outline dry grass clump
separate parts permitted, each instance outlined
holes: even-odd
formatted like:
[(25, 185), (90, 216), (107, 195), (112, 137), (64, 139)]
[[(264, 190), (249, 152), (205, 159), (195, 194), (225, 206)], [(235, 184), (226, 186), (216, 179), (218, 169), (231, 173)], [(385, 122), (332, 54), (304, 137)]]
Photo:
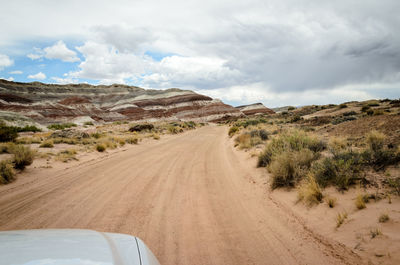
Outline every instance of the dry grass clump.
[(20, 137), (18, 138), (17, 138), (15, 142), (18, 144), (39, 144), (43, 141), (38, 137)]
[(328, 197), (326, 201), (327, 201), (327, 203), (330, 208), (334, 208), (336, 205), (337, 199), (334, 197)]
[(371, 229), (370, 232), (371, 239), (372, 239), (380, 235), (382, 235), (382, 233), (380, 229), (378, 228), (373, 228), (375, 229)]
[(257, 130), (252, 130), (241, 134), (235, 138), (235, 146), (239, 146), (240, 149), (249, 149), (260, 144), (264, 143), (268, 138), (268, 132), (263, 129), (259, 129)]
[(364, 194), (358, 194), (355, 201), (356, 208), (360, 210), (366, 208), (366, 204), (368, 201), (368, 196)]
[(278, 187), (284, 187), (282, 186), (292, 187), (302, 179), (307, 173), (310, 167), (312, 162), (316, 159), (316, 154), (308, 149), (303, 149), (299, 151), (286, 151), (275, 156), (269, 165), (268, 170), (272, 173), (271, 182), (271, 188), (274, 189)]
[(154, 140), (159, 140), (160, 138), (160, 136), (158, 134), (154, 133), (153, 132), (152, 137)]
[(32, 151), (30, 147), (26, 147), (22, 145), (14, 145), (11, 149), (11, 153), (14, 154), (14, 166), (16, 169), (20, 169), (22, 170), (27, 166), (32, 164), (34, 157), (34, 151)]
[(53, 143), (56, 144), (60, 144), (62, 143), (71, 145), (75, 145), (79, 143), (80, 141), (79, 139), (75, 138), (56, 137), (54, 138), (53, 139)]
[(184, 129), (180, 128), (180, 126), (173, 124), (175, 125), (169, 125), (167, 128), (168, 132), (171, 134), (177, 134), (183, 132), (183, 130)]
[(344, 213), (338, 213), (336, 217), (336, 227), (338, 228), (343, 224), (346, 219), (347, 219), (348, 215), (346, 212), (342, 212)]
[(47, 141), (43, 141), (40, 145), (41, 148), (50, 148), (54, 147), (54, 142), (51, 140), (45, 140)]
[(348, 143), (346, 139), (345, 138), (337, 137), (333, 137), (329, 139), (328, 145), (328, 149), (329, 149), (331, 153), (336, 154), (340, 153), (348, 147)]
[(136, 137), (129, 137), (125, 139), (125, 142), (129, 144), (138, 144), (138, 138)]
[(69, 149), (61, 151), (56, 155), (55, 160), (60, 161), (65, 163), (70, 161), (73, 160), (79, 160), (76, 157), (77, 151), (74, 149)]
[(15, 172), (14, 170), (12, 161), (6, 160), (2, 160), (4, 161), (0, 161), (0, 184), (6, 184), (10, 183), (15, 180)]
[(301, 184), (298, 190), (298, 200), (300, 201), (304, 201), (310, 206), (321, 202), (323, 197), (322, 191), (315, 179), (311, 174), (306, 181)]
[(390, 219), (388, 214), (386, 213), (384, 213), (380, 215), (378, 220), (380, 223), (384, 223), (388, 221), (390, 220), (388, 219)]
[(114, 149), (118, 147), (118, 143), (117, 145), (118, 141), (119, 143), (118, 139), (116, 139), (112, 137), (110, 137), (110, 138), (102, 140), (99, 144), (100, 144), (104, 146), (106, 147), (104, 148), (110, 149)]

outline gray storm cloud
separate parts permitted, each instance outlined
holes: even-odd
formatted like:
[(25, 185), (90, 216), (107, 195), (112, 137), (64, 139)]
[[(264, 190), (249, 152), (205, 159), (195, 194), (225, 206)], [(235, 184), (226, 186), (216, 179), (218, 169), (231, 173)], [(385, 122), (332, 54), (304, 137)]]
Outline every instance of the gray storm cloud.
[[(141, 85), (157, 88), (176, 87), (190, 88), (226, 98), (226, 91), (237, 94), (228, 96), (239, 102), (241, 94), (243, 103), (265, 93), (265, 100), (269, 100), (273, 94), (284, 101), (285, 95), (302, 95), (308, 91), (331, 91), (332, 95), (344, 88), (355, 90), (343, 96), (343, 100), (360, 96), (369, 97), (397, 94), (400, 79), (400, 4), (398, 0), (332, 1), (319, 0), (309, 1), (255, 1), (173, 1), (168, 2), (152, 1), (113, 1), (70, 1), (62, 3), (43, 1), (9, 1), (2, 4), (4, 11), (2, 15), (8, 26), (0, 29), (3, 38), (0, 43), (3, 52), (12, 58), (16, 44), (31, 41), (39, 36), (46, 39), (65, 40), (72, 39), (81, 43), (75, 50), (81, 53), (83, 60), (79, 64), (77, 70), (65, 75), (75, 78), (90, 78), (99, 83), (129, 80), (141, 80)], [(172, 54), (159, 61), (147, 56), (148, 51), (163, 54)], [(53, 23), (48, 23), (49, 17), (35, 15), (48, 13)], [(23, 16), (31, 23), (22, 23), (18, 20)]]

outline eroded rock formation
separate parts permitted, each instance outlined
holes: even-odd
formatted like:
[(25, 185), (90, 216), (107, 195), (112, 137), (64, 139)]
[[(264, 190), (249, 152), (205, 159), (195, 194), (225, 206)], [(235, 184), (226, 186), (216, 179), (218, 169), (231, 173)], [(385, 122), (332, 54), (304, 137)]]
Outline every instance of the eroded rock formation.
[(243, 113), (246, 115), (250, 115), (267, 114), (272, 114), (276, 113), (272, 110), (266, 107), (261, 103), (256, 103), (254, 104), (246, 105), (235, 107), (238, 109)]
[(46, 84), (37, 82), (29, 83), (12, 82), (0, 79), (0, 111), (15, 112), (42, 124), (46, 124), (61, 121), (74, 121), (78, 122), (92, 120), (98, 121), (137, 120), (184, 120), (207, 121), (216, 121), (226, 117), (235, 117), (243, 115), (240, 110), (215, 99), (187, 90), (176, 89), (158, 90), (148, 90), (134, 86), (118, 85), (105, 86), (105, 85), (94, 86), (86, 84), (70, 84), (66, 85)]

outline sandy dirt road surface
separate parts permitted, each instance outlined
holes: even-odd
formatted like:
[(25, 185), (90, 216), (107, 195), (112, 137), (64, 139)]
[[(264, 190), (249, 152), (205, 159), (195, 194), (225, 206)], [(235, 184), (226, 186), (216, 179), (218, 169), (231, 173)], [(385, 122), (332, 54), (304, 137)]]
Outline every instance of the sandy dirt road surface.
[(132, 147), (99, 160), (88, 162), (66, 170), (48, 169), (29, 169), (14, 183), (0, 187), (0, 230), (46, 228), (84, 228), (135, 235), (143, 239), (152, 250), (163, 265), (182, 264), (356, 264), (363, 262), (353, 252), (341, 245), (318, 235), (303, 226), (301, 220), (269, 199), (266, 183), (260, 183), (262, 171), (249, 162), (247, 154), (234, 150), (231, 140), (227, 136), (227, 128), (222, 126), (207, 126), (181, 135), (163, 138), (159, 141), (151, 141)]

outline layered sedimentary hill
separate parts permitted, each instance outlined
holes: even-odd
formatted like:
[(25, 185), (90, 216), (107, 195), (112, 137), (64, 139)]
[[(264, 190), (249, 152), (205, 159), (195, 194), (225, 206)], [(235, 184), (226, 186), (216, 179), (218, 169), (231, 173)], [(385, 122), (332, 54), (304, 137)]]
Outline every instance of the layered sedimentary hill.
[(107, 86), (103, 85), (95, 86), (87, 84), (70, 84), (66, 85), (46, 84), (37, 82), (29, 83), (12, 82), (0, 79), (0, 111), (9, 115), (15, 114), (19, 117), (31, 119), (42, 124), (46, 124), (58, 121), (76, 121), (74, 122), (93, 120), (103, 122), (121, 120), (182, 120), (215, 121), (231, 117), (235, 117), (243, 115), (240, 110), (215, 99), (187, 90), (183, 90), (174, 88), (165, 90), (149, 90), (134, 86), (118, 85)]
[(265, 114), (272, 114), (276, 113), (272, 110), (266, 107), (261, 103), (256, 103), (254, 104), (238, 106), (236, 108), (246, 115), (250, 115)]

